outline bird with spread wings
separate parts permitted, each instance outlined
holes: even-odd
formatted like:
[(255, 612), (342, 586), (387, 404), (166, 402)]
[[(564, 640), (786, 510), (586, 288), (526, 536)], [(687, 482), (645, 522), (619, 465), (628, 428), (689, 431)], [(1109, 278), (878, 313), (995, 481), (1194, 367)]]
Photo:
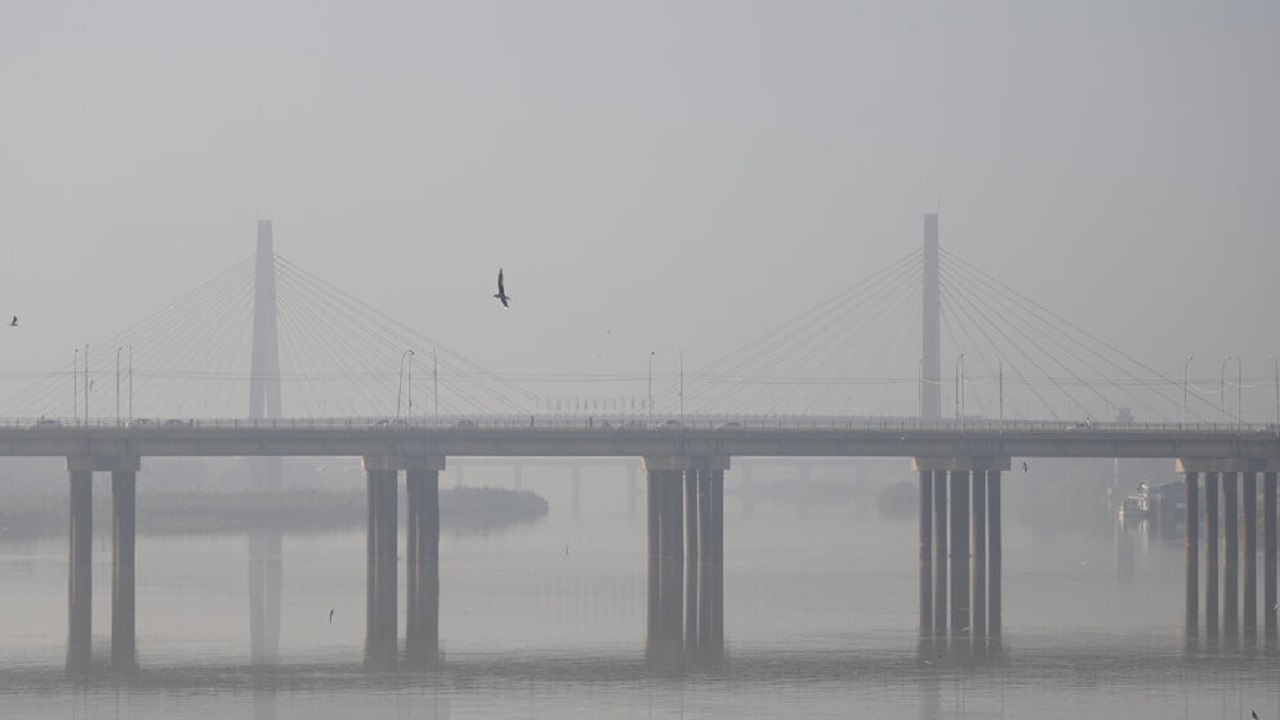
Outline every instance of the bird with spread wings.
[(505, 293), (504, 284), (503, 271), (501, 267), (498, 276), (498, 292), (492, 296), (500, 301), (504, 308), (509, 308), (509, 303), (510, 297)]

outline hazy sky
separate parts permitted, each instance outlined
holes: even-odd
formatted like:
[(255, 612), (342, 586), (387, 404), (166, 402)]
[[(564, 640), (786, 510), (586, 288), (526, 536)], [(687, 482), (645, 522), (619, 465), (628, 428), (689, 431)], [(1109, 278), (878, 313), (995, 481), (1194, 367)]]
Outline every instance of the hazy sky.
[[(22, 317), (21, 331), (4, 333), (0, 374), (69, 365), (73, 348), (127, 327), (252, 252), (257, 218), (274, 219), (278, 253), (485, 365), (505, 370), (644, 373), (650, 349), (669, 364), (679, 349), (693, 370), (920, 246), (922, 214), (941, 207), (943, 246), (1155, 367), (1178, 374), (1189, 351), (1206, 377), (1229, 352), (1244, 355), (1246, 374), (1269, 375), (1268, 353), (1280, 353), (1280, 237), (1280, 4), (1273, 2), (702, 2), (104, 3), (8, 1), (0, 25), (0, 267), (0, 312)], [(504, 312), (490, 296), (498, 266), (505, 266), (514, 308)]]

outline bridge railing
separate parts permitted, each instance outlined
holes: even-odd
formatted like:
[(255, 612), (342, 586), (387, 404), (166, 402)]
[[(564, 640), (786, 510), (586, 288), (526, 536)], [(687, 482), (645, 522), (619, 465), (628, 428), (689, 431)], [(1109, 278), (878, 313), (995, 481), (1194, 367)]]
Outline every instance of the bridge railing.
[(0, 418), (0, 428), (45, 431), (81, 428), (98, 429), (188, 431), (192, 430), (313, 429), (361, 429), (376, 433), (403, 430), (527, 430), (533, 432), (563, 430), (642, 431), (715, 430), (729, 432), (774, 431), (886, 431), (992, 432), (1011, 431), (1023, 432), (1140, 433), (1247, 434), (1275, 433), (1280, 437), (1280, 426), (1275, 423), (1200, 422), (1196, 423), (1108, 423), (1093, 421), (1027, 420), (994, 420), (978, 418), (924, 420), (906, 417), (754, 415), (637, 418), (629, 415), (572, 415), (538, 414), (530, 415), (425, 417), (403, 418), (367, 417), (240, 419), (196, 418), (135, 418), (129, 421), (112, 418)]

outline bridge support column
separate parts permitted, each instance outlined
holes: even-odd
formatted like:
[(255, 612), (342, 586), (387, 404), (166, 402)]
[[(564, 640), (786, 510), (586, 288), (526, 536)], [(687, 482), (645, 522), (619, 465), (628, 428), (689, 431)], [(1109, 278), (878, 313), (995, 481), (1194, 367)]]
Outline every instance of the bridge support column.
[(684, 484), (684, 637), (686, 657), (694, 658), (698, 649), (699, 572), (700, 557), (699, 553), (700, 529), (699, 496), (699, 477), (702, 471), (695, 467), (685, 471), (683, 480)]
[(1001, 470), (989, 468), (986, 472), (987, 478), (988, 530), (988, 634), (992, 637), (997, 637), (1001, 634), (1002, 620), (1002, 546), (1001, 505)]
[(1217, 472), (1205, 472), (1205, 538), (1206, 542), (1205, 575), (1205, 605), (1206, 633), (1211, 639), (1219, 636), (1220, 620), (1219, 550), (1220, 534), (1220, 507), (1219, 476)]
[(112, 471), (113, 544), (112, 625), (111, 660), (112, 668), (117, 671), (130, 672), (136, 668), (136, 594), (135, 571), (136, 515), (136, 483), (137, 459), (133, 457), (133, 469), (122, 468)]
[(649, 604), (646, 661), (652, 669), (662, 671), (684, 670), (688, 663), (718, 662), (723, 652), (723, 472), (729, 461), (725, 458), (645, 457), (649, 491)]
[(1238, 523), (1239, 513), (1237, 473), (1225, 471), (1222, 475), (1223, 493), (1224, 545), (1223, 590), (1222, 604), (1223, 608), (1223, 630), (1229, 640), (1239, 638), (1239, 586), (1238, 567), (1240, 555)]
[(406, 474), (407, 525), (406, 566), (407, 597), (406, 602), (406, 655), (409, 663), (419, 666), (432, 666), (439, 658), (439, 473), (443, 468), (446, 460), (442, 457), (408, 459)]
[(1244, 560), (1243, 595), (1243, 609), (1242, 626), (1246, 643), (1256, 643), (1257, 631), (1257, 610), (1256, 606), (1257, 586), (1257, 500), (1256, 472), (1247, 471), (1242, 474), (1242, 489), (1244, 532), (1243, 556)]
[(87, 470), (70, 470), (69, 535), (68, 622), (67, 672), (71, 677), (82, 678), (88, 675), (91, 662), (92, 572), (92, 472)]
[(947, 475), (945, 470), (933, 471), (934, 487), (934, 548), (933, 552), (934, 562), (934, 632), (939, 635), (945, 634), (948, 623), (948, 583), (947, 564), (949, 555), (948, 548), (947, 522), (948, 514)]
[[(700, 468), (698, 472), (700, 495), (698, 501), (699, 522), (698, 617), (699, 657), (702, 663), (712, 666), (719, 664), (724, 658), (723, 565), (724, 535), (724, 480), (725, 468), (714, 462), (708, 467)], [(727, 467), (729, 458), (723, 458), (723, 465)]]
[(670, 467), (671, 463), (658, 463), (646, 458), (650, 496), (649, 501), (649, 598), (646, 660), (652, 669), (683, 669), (683, 634), (683, 503), (682, 492), (683, 470)]
[(1264, 632), (1266, 640), (1273, 644), (1277, 638), (1277, 536), (1276, 532), (1277, 514), (1277, 472), (1269, 471), (1263, 474), (1263, 496), (1264, 542), (1263, 565), (1264, 587)]
[[(1222, 539), (1221, 627), (1229, 645), (1239, 641), (1241, 625), (1240, 610), (1243, 603), (1243, 629), (1246, 643), (1257, 643), (1257, 474), (1263, 472), (1264, 572), (1264, 604), (1263, 615), (1268, 640), (1274, 640), (1276, 617), (1275, 603), (1276, 463), (1274, 458), (1229, 457), (1225, 458), (1176, 458), (1176, 471), (1190, 475), (1197, 472), (1205, 473), (1205, 621), (1208, 637), (1215, 642), (1219, 632), (1218, 544), (1220, 534)], [(1195, 525), (1192, 521), (1192, 486), (1188, 484), (1188, 544), (1192, 543)], [(1244, 573), (1242, 594), (1238, 568), (1241, 555), (1240, 539), (1243, 534)], [(1219, 478), (1222, 486), (1221, 507), (1222, 530), (1219, 534)], [(1244, 516), (1243, 533), (1237, 523)], [(1188, 583), (1194, 581), (1189, 568)], [(1236, 500), (1242, 493), (1243, 503)]]
[(957, 635), (970, 632), (970, 602), (969, 551), (970, 473), (966, 471), (950, 471), (951, 547), (950, 563), (951, 585), (951, 635)]
[(1198, 534), (1199, 516), (1198, 503), (1199, 491), (1198, 472), (1186, 472), (1184, 476), (1185, 506), (1185, 633), (1188, 638), (1194, 638), (1198, 633), (1199, 600), (1198, 560), (1199, 541)]
[(368, 511), (367, 516), (367, 588), (365, 665), (371, 670), (388, 670), (394, 668), (397, 657), (397, 496), (398, 464), (394, 459), (366, 457), (365, 462)]
[(973, 515), (972, 542), (973, 553), (972, 557), (973, 581), (971, 624), (973, 637), (985, 637), (987, 629), (987, 526), (986, 522), (987, 504), (986, 490), (987, 486), (986, 472), (979, 470), (972, 473), (972, 511)]
[[(1009, 467), (1010, 459), (1002, 457), (914, 457), (913, 466), (920, 479), (921, 632), (946, 635), (949, 621), (951, 636), (997, 637), (1001, 631), (1001, 585), (1002, 563), (1001, 520), (1001, 472)], [(948, 479), (951, 497), (948, 503)]]
[(933, 559), (932, 552), (933, 538), (932, 534), (933, 524), (933, 471), (922, 470), (918, 472), (919, 482), (919, 582), (920, 588), (919, 605), (919, 630), (922, 637), (933, 633)]

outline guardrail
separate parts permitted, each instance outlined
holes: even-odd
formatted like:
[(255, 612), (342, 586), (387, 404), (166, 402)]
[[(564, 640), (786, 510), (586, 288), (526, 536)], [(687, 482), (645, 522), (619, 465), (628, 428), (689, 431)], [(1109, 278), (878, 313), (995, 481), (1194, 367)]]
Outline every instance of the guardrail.
[(0, 418), (0, 429), (25, 429), (37, 431), (72, 429), (169, 430), (173, 431), (235, 429), (366, 429), (371, 431), (477, 429), (545, 431), (549, 430), (652, 431), (692, 430), (749, 431), (769, 430), (820, 431), (857, 430), (861, 431), (1024, 432), (1082, 432), (1097, 433), (1246, 435), (1270, 433), (1280, 436), (1280, 425), (1273, 423), (1115, 423), (1044, 420), (1010, 420), (962, 419), (927, 420), (895, 417), (784, 416), (780, 415), (660, 417), (652, 419), (622, 415), (571, 416), (538, 414), (525, 416), (464, 416), (400, 419), (380, 417), (331, 418), (216, 419), (204, 418), (140, 418), (118, 421), (113, 418)]

